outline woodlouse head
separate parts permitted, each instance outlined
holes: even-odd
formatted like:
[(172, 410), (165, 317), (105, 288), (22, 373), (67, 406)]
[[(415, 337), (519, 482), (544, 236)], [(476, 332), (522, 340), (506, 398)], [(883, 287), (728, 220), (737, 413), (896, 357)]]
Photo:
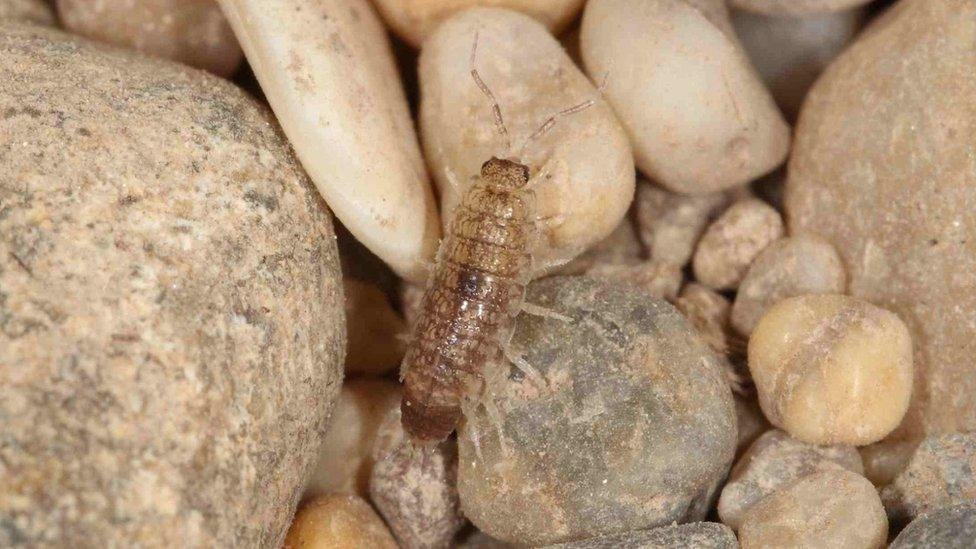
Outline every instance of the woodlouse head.
[(481, 172), (481, 177), (497, 185), (517, 189), (525, 187), (528, 183), (530, 176), (530, 171), (528, 167), (518, 162), (511, 160), (493, 157), (482, 165)]

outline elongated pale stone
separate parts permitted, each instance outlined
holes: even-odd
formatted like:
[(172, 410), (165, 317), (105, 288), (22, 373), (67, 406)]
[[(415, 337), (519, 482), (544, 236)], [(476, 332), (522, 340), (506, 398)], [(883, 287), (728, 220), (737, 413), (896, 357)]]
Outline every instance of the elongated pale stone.
[(716, 0), (590, 0), (584, 12), (580, 46), (587, 71), (594, 80), (606, 80), (605, 95), (625, 126), (634, 145), (638, 168), (653, 179), (677, 193), (702, 194), (743, 184), (774, 169), (784, 161), (789, 148), (790, 130), (732, 32), (725, 6)]
[(399, 36), (412, 45), (417, 46), (444, 20), (463, 9), (478, 6), (507, 8), (527, 14), (546, 26), (552, 33), (558, 33), (573, 19), (584, 3), (584, 0), (373, 0), (376, 6), (387, 23)]
[[(480, 8), (465, 11), (443, 23), (425, 44), (420, 60), (421, 124), (425, 150), (441, 194), (444, 222), (448, 222), (460, 196), (484, 162), (493, 156), (516, 156), (532, 170), (538, 215), (543, 218), (544, 235), (549, 244), (536, 256), (537, 265), (561, 264), (610, 234), (619, 224), (632, 200), (636, 176), (631, 151), (624, 131), (596, 89), (574, 65), (556, 40), (541, 25), (527, 16), (507, 10)], [(513, 146), (511, 151), (493, 121), (491, 104), (472, 79), (471, 55), (476, 33), (479, 37), (475, 66), (498, 101)], [(528, 139), (553, 114), (586, 101), (594, 101), (592, 108), (557, 118), (554, 128), (535, 139)]]
[(386, 33), (375, 13), (365, 0), (219, 0), (276, 115), (302, 163), (331, 209), (357, 239), (404, 277), (418, 282), (425, 278), (425, 262), (433, 256), (440, 233), (436, 207)]

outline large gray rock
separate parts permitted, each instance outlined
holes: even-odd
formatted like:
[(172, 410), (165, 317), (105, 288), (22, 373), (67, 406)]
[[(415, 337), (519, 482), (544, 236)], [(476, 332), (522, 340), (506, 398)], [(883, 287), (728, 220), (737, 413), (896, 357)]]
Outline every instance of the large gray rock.
[(338, 261), (330, 216), (266, 111), (227, 82), (173, 64), (107, 49), (40, 27), (0, 26), (0, 546), (61, 547), (207, 546), (279, 546), (299, 498), (302, 480), (316, 454), (341, 377), (344, 331)]
[(921, 516), (908, 525), (890, 545), (888, 549), (972, 549), (976, 534), (976, 503), (968, 502), (940, 508)]
[(661, 526), (677, 521), (702, 520), (718, 484), (727, 472), (736, 447), (735, 412), (722, 360), (715, 355), (676, 309), (663, 300), (651, 298), (635, 287), (596, 281), (585, 277), (554, 277), (532, 284), (526, 300), (573, 319), (520, 315), (512, 345), (513, 352), (521, 355), (541, 374), (544, 384), (515, 371), (491, 389), (487, 404), (468, 417), (459, 434), (459, 489), (463, 513), (481, 530), (500, 540), (518, 544), (543, 545)]

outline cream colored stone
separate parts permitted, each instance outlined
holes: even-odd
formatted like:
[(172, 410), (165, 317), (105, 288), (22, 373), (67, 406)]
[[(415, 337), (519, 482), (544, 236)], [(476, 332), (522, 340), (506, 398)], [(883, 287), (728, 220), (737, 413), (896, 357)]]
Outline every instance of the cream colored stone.
[(348, 277), (344, 279), (347, 337), (347, 350), (345, 366), (346, 374), (382, 375), (391, 372), (398, 367), (405, 351), (405, 344), (403, 338), (407, 333), (405, 322), (393, 309), (386, 295), (375, 285)]
[(53, 26), (56, 22), (53, 11), (48, 3), (43, 0), (0, 0), (0, 21), (12, 20)]
[[(538, 268), (564, 263), (611, 233), (618, 226), (632, 200), (635, 182), (632, 154), (625, 133), (593, 84), (576, 68), (555, 39), (541, 25), (525, 15), (502, 9), (477, 8), (465, 11), (443, 23), (425, 44), (420, 58), (421, 124), (425, 150), (440, 192), (443, 222), (448, 224), (459, 198), (485, 161), (494, 156), (518, 158), (532, 170), (533, 188), (544, 233), (539, 251), (534, 255)], [(511, 150), (493, 122), (491, 104), (469, 74), (475, 68), (497, 99), (512, 143)], [(584, 111), (557, 118), (553, 129), (534, 140), (528, 140), (551, 115), (589, 100), (595, 104)], [(471, 58), (476, 33), (479, 38), (474, 68)]]
[(590, 0), (585, 8), (581, 34), (581, 49), (588, 74), (596, 81), (606, 80), (605, 97), (619, 115), (633, 142), (638, 168), (654, 180), (677, 193), (702, 194), (741, 185), (770, 171), (783, 162), (789, 149), (790, 130), (732, 32), (726, 8), (720, 0)]
[(389, 26), (407, 42), (416, 47), (443, 21), (462, 10), (478, 6), (504, 8), (525, 13), (541, 23), (554, 34), (559, 32), (569, 24), (582, 7), (584, 0), (374, 0), (377, 8)]
[(334, 213), (357, 239), (393, 268), (400, 276), (419, 282), (425, 279), (427, 262), (433, 258), (440, 233), (437, 211), (399, 76), (384, 28), (367, 0), (219, 0), (277, 117), (303, 165)]
[(56, 0), (59, 17), (66, 29), (89, 38), (119, 46), (132, 48), (146, 54), (175, 60), (223, 76), (229, 76), (237, 69), (243, 57), (241, 49), (218, 4), (213, 0), (132, 0), (118, 1), (90, 0)]
[(352, 495), (333, 494), (319, 497), (305, 505), (296, 516), (284, 542), (284, 549), (399, 549), (397, 544), (382, 520), (370, 506), (360, 497)]
[(731, 325), (739, 333), (748, 337), (767, 309), (782, 299), (807, 294), (844, 293), (846, 286), (846, 274), (840, 257), (830, 243), (814, 235), (802, 235), (780, 239), (767, 246), (752, 262), (738, 289), (732, 309), (730, 319)]
[(873, 0), (729, 0), (731, 5), (737, 8), (767, 15), (796, 17), (813, 14), (833, 12), (858, 7), (869, 3)]
[(329, 427), (319, 453), (319, 457), (305, 492), (306, 497), (334, 493), (354, 493), (364, 497), (368, 497), (368, 482), (374, 461), (372, 452), (382, 420), (392, 411), (399, 408), (401, 393), (399, 384), (383, 379), (360, 378), (345, 381), (331, 417)]
[(976, 73), (973, 69), (973, 45), (976, 41), (976, 3), (969, 0), (903, 0), (870, 25), (819, 79), (807, 98), (797, 131), (796, 147), (791, 159), (786, 194), (786, 211), (791, 233), (814, 232), (830, 240), (841, 255), (849, 273), (849, 293), (894, 311), (909, 325), (915, 345), (915, 390), (908, 416), (894, 438), (920, 438), (925, 433), (976, 430), (976, 377), (973, 366), (976, 353), (976, 182), (973, 147), (976, 142), (976, 107), (961, 98), (976, 97)]
[(739, 530), (739, 539), (742, 549), (875, 549), (885, 547), (888, 528), (886, 516), (879, 497), (872, 484), (860, 475), (843, 469), (837, 469), (811, 474), (761, 500), (748, 511)]
[(905, 414), (912, 388), (912, 342), (905, 324), (894, 314), (854, 298), (838, 295), (807, 295), (787, 299), (774, 306), (762, 317), (749, 342), (749, 365), (764, 413), (771, 422), (799, 440), (815, 444), (841, 444), (866, 445), (880, 440), (897, 426)]
[(709, 226), (699, 242), (693, 258), (693, 269), (696, 279), (703, 284), (717, 290), (736, 288), (744, 277), (750, 264), (768, 245), (782, 236), (784, 230), (781, 216), (770, 206), (761, 200), (754, 198), (747, 198), (739, 200)]

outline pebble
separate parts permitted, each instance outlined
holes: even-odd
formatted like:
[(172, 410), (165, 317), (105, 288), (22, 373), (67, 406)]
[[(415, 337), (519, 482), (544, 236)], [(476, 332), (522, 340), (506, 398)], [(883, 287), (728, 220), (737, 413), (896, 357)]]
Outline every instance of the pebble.
[(43, 0), (0, 0), (0, 21), (16, 21), (39, 24), (49, 26), (56, 26), (56, 19), (54, 13), (49, 4)]
[(976, 430), (976, 378), (973, 374), (976, 307), (976, 170), (972, 169), (972, 143), (976, 142), (976, 111), (957, 98), (976, 96), (972, 46), (976, 37), (976, 3), (965, 0), (904, 0), (877, 20), (831, 64), (807, 97), (797, 130), (786, 190), (786, 208), (790, 234), (818, 233), (836, 246), (849, 272), (848, 293), (896, 312), (909, 326), (916, 349), (916, 383), (911, 408), (901, 428), (891, 436), (897, 439), (921, 438), (925, 433)]
[(776, 210), (758, 198), (744, 198), (735, 202), (716, 220), (709, 226), (700, 240), (695, 251), (692, 264), (696, 279), (703, 284), (717, 290), (735, 289), (744, 277), (750, 264), (768, 245), (783, 236), (784, 231), (782, 218)]
[(644, 291), (646, 295), (671, 301), (676, 298), (684, 280), (684, 275), (681, 268), (676, 265), (651, 261), (641, 261), (631, 265), (609, 264), (598, 264), (586, 272), (587, 276), (613, 282), (631, 285)]
[(976, 503), (967, 502), (941, 508), (924, 515), (915, 520), (905, 528), (891, 544), (888, 549), (971, 549), (973, 541), (976, 537)]
[(745, 50), (778, 104), (788, 119), (795, 120), (806, 94), (817, 78), (829, 64), (854, 38), (865, 21), (865, 9), (848, 9), (831, 13), (808, 15), (800, 17), (769, 16), (738, 10), (732, 10), (732, 22)]
[(345, 306), (347, 333), (347, 349), (345, 365), (346, 375), (384, 375), (396, 369), (399, 365), (405, 351), (405, 345), (401, 337), (408, 333), (404, 321), (393, 309), (386, 294), (377, 285), (346, 277), (344, 281)]
[(733, 468), (718, 502), (718, 513), (723, 523), (737, 530), (742, 524), (743, 518), (750, 508), (767, 496), (805, 476), (819, 471), (843, 469), (862, 474), (863, 468), (860, 456), (854, 446), (817, 446), (793, 439), (784, 431), (773, 429), (760, 436), (740, 458)]
[(634, 208), (639, 236), (646, 247), (652, 260), (673, 265), (684, 266), (691, 260), (696, 244), (710, 222), (722, 212), (731, 202), (731, 193), (720, 192), (691, 196), (676, 194), (642, 179), (638, 184), (635, 197)]
[(595, 82), (606, 82), (604, 94), (630, 134), (639, 170), (671, 191), (688, 194), (703, 194), (742, 185), (773, 170), (785, 160), (790, 144), (790, 130), (731, 29), (728, 13), (722, 0), (590, 0), (585, 7), (581, 32), (581, 50), (587, 72)]
[(381, 426), (372, 453), (375, 464), (370, 477), (369, 493), (373, 503), (384, 518), (403, 549), (426, 549), (447, 548), (465, 522), (461, 515), (457, 486), (457, 444), (452, 438), (432, 447), (418, 447), (408, 440), (402, 427), (399, 407), (390, 410)]
[(843, 263), (833, 246), (823, 239), (814, 235), (801, 235), (779, 239), (767, 246), (752, 262), (738, 288), (730, 318), (731, 325), (738, 333), (748, 337), (769, 307), (786, 298), (807, 294), (843, 294), (846, 287), (846, 273)]
[(39, 26), (0, 25), (0, 203), (0, 365), (0, 413), (4, 442), (0, 447), (0, 545), (127, 547), (147, 543), (164, 546), (279, 546), (308, 471), (314, 462), (341, 381), (344, 340), (341, 279), (331, 216), (279, 133), (269, 112), (232, 84), (201, 71), (90, 42)]
[(821, 471), (808, 475), (760, 500), (745, 515), (739, 531), (739, 541), (743, 549), (816, 549), (821, 548), (842, 549), (878, 549), (884, 547), (887, 537), (888, 526), (882, 505), (872, 484), (860, 475), (843, 469)]
[(707, 522), (697, 522), (688, 524), (675, 525), (579, 541), (547, 546), (543, 549), (709, 549), (738, 549), (739, 546), (734, 533), (725, 525)]
[(729, 0), (731, 6), (744, 10), (772, 16), (787, 17), (798, 17), (847, 10), (870, 3), (873, 0)]
[(211, 72), (219, 76), (230, 76), (236, 71), (243, 58), (241, 49), (218, 4), (213, 0), (149, 0), (108, 2), (88, 0), (56, 0), (58, 14), (65, 28), (74, 33), (99, 41), (122, 47), (135, 49), (145, 54), (169, 59)]
[(741, 455), (757, 438), (770, 429), (770, 424), (763, 414), (757, 400), (752, 396), (746, 396), (735, 394), (734, 398), (737, 418), (737, 428), (738, 434), (736, 455)]
[(728, 337), (728, 324), (731, 305), (725, 297), (705, 286), (693, 282), (686, 285), (674, 303), (678, 310), (683, 314), (702, 337), (711, 349), (720, 355), (727, 355), (730, 350), (730, 343)]
[(364, 497), (368, 496), (369, 479), (373, 468), (373, 448), (378, 436), (381, 423), (391, 411), (399, 408), (401, 396), (400, 384), (384, 379), (359, 378), (348, 380), (344, 383), (330, 420), (330, 425), (322, 443), (317, 464), (312, 470), (312, 476), (305, 490), (305, 497), (336, 493), (352, 493)]
[[(533, 257), (540, 268), (562, 264), (609, 235), (620, 223), (632, 202), (635, 182), (632, 154), (625, 132), (600, 94), (543, 26), (526, 15), (503, 9), (475, 8), (460, 13), (441, 24), (424, 44), (419, 63), (421, 100), (420, 121), (425, 151), (440, 193), (443, 221), (448, 223), (460, 197), (485, 162), (493, 156), (520, 158), (538, 179), (533, 184), (537, 215), (543, 219), (543, 246)], [(469, 74), (472, 69), (477, 68), (483, 81), (497, 99), (511, 143), (495, 129), (491, 103)], [(575, 114), (558, 117), (553, 128), (536, 139), (528, 140), (551, 115), (589, 100), (593, 106)], [(473, 68), (471, 58), (476, 34), (479, 39)]]
[(386, 31), (368, 0), (219, 0), (276, 117), (308, 174), (331, 209), (350, 232), (400, 276), (418, 283), (425, 281), (427, 263), (433, 259), (441, 233), (436, 204)]
[(552, 33), (558, 35), (578, 14), (585, 0), (398, 0), (375, 0), (376, 7), (393, 31), (412, 46), (419, 47), (440, 23), (464, 9), (480, 6), (488, 6), (508, 9), (526, 14), (545, 26)]
[(950, 505), (968, 501), (976, 501), (976, 432), (930, 435), (923, 440), (911, 456), (907, 466), (882, 492), (882, 498), (890, 520), (894, 523), (905, 523), (926, 512)]
[(323, 495), (306, 504), (297, 514), (285, 539), (283, 548), (290, 549), (398, 549), (398, 545), (376, 512), (360, 497), (346, 494)]
[(637, 235), (635, 223), (626, 215), (619, 225), (610, 235), (593, 245), (583, 253), (564, 265), (555, 269), (554, 274), (566, 275), (581, 274), (598, 267), (611, 266), (635, 265), (641, 262), (645, 254), (643, 245)]
[(880, 442), (859, 448), (865, 470), (865, 476), (878, 487), (885, 486), (891, 483), (898, 474), (907, 467), (908, 462), (919, 442), (915, 440), (894, 440), (888, 439)]
[(544, 383), (512, 372), (459, 431), (459, 489), (464, 514), (481, 530), (498, 539), (522, 545), (544, 545), (666, 525), (675, 521), (702, 520), (711, 503), (711, 499), (733, 458), (736, 440), (735, 413), (730, 391), (723, 375), (724, 361), (713, 353), (672, 306), (630, 287), (605, 283), (584, 277), (548, 277), (529, 286), (528, 301), (573, 318), (572, 322), (529, 315), (520, 315), (511, 347), (540, 373)]
[(912, 342), (905, 324), (893, 313), (854, 298), (838, 295), (805, 295), (780, 301), (763, 316), (749, 341), (749, 365), (764, 413), (771, 422), (797, 439), (814, 444), (839, 444), (866, 445), (880, 440), (897, 427), (905, 414), (912, 389)]

